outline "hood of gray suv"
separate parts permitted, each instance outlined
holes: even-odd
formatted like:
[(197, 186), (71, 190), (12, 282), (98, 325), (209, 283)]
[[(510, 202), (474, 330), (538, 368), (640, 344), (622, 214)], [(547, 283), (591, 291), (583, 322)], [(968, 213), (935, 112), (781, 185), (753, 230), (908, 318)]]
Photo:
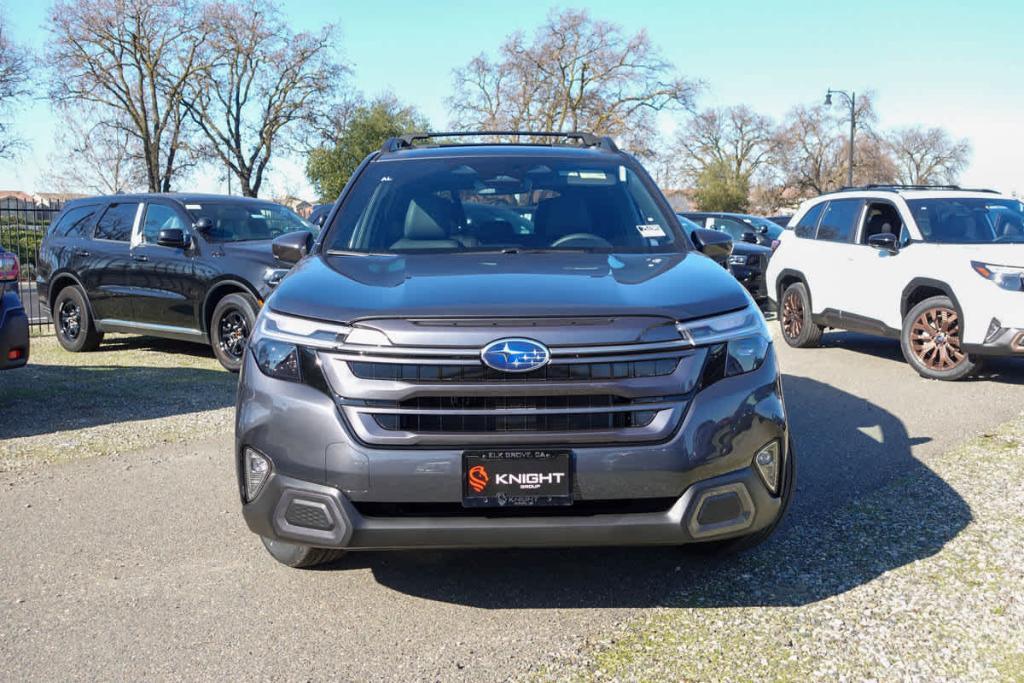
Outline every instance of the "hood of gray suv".
[(682, 320), (712, 315), (746, 306), (750, 299), (738, 282), (720, 265), (697, 253), (635, 254), (548, 253), (469, 254), (364, 255), (312, 256), (299, 263), (277, 288), (266, 304), (279, 313), (340, 322), (371, 318), (422, 317), (458, 317), (659, 315)]

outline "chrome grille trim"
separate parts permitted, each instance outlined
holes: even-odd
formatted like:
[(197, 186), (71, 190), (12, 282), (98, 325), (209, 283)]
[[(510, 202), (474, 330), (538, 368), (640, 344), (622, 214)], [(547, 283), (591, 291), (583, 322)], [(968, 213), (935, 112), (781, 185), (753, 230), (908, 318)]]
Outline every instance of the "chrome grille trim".
[[(341, 344), (334, 349), (334, 353), (351, 360), (390, 362), (386, 359), (400, 359), (389, 361), (413, 363), (418, 360), (427, 359), (458, 364), (468, 360), (475, 362), (479, 360), (481, 348), (477, 347), (417, 347), (395, 346), (370, 346), (347, 344)], [(579, 346), (569, 347), (549, 346), (553, 362), (558, 359), (579, 359), (618, 355), (626, 355), (633, 357), (655, 352), (684, 351), (694, 349), (693, 343), (681, 339), (668, 341), (592, 346)]]

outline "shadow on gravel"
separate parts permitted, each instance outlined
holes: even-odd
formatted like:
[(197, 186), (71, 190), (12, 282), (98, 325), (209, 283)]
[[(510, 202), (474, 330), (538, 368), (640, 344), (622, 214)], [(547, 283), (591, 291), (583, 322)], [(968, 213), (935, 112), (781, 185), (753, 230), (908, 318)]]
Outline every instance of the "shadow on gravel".
[(864, 400), (811, 379), (787, 375), (784, 384), (798, 460), (797, 495), (784, 524), (770, 541), (751, 551), (729, 558), (708, 557), (692, 549), (648, 548), (445, 551), (350, 554), (331, 568), (369, 567), (380, 584), (422, 598), (490, 609), (561, 608), (756, 606), (794, 606), (821, 600), (868, 582), (890, 570), (936, 553), (971, 521), (971, 510), (958, 493), (911, 455), (911, 446), (929, 439), (910, 437), (897, 417)]
[(226, 407), (234, 404), (238, 375), (222, 371), (198, 368), (108, 364), (80, 366), (30, 365), (0, 377), (0, 393), (3, 397), (0, 419), (0, 440), (129, 421), (156, 418)]
[[(898, 340), (850, 332), (828, 332), (822, 338), (821, 347), (825, 349), (840, 348), (877, 357), (881, 359), (896, 361), (902, 364), (908, 374), (908, 378), (917, 378), (915, 371), (906, 363)], [(980, 374), (965, 381), (990, 381), (1014, 385), (1024, 385), (1024, 358), (992, 358), (986, 360)]]

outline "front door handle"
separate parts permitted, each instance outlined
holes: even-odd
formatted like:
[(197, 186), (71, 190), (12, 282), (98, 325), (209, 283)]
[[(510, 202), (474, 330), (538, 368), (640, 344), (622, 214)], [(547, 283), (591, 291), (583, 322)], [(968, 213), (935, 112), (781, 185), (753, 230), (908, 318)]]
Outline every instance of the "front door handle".
[(142, 262), (146, 262), (149, 260), (147, 255), (141, 254), (133, 254), (132, 258), (136, 261)]
[(90, 256), (90, 252), (88, 250), (84, 249), (76, 249), (74, 253), (75, 253), (76, 256), (86, 257)]

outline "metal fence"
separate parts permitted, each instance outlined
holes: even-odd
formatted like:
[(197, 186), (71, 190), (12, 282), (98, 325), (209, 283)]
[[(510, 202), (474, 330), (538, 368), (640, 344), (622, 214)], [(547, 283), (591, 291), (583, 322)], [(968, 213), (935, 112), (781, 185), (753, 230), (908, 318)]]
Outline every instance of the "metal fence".
[(17, 256), (21, 265), (20, 278), (18, 285), (19, 294), (29, 319), (32, 332), (44, 334), (52, 331), (52, 324), (38, 296), (36, 285), (36, 266), (41, 240), (49, 224), (61, 209), (61, 202), (54, 201), (42, 204), (27, 200), (8, 198), (0, 198), (0, 246)]

